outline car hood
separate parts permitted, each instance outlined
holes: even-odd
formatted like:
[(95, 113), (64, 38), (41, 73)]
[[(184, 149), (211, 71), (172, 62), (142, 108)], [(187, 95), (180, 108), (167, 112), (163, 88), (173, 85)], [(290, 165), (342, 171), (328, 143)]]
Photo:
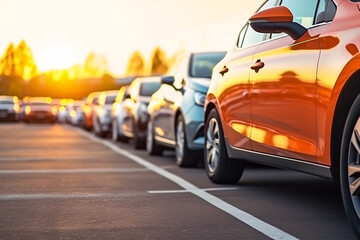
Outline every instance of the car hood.
[(189, 87), (196, 91), (201, 92), (206, 94), (208, 90), (210, 83), (210, 79), (208, 78), (191, 78), (189, 82)]

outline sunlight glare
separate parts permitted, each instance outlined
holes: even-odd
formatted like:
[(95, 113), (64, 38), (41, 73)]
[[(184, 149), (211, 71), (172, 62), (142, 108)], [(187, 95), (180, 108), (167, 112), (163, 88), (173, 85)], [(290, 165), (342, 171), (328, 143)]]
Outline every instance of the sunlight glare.
[(43, 49), (40, 60), (38, 64), (39, 69), (43, 71), (54, 70), (61, 70), (66, 69), (74, 65), (78, 61), (77, 54), (78, 50), (75, 46), (66, 42), (54, 42), (45, 46)]

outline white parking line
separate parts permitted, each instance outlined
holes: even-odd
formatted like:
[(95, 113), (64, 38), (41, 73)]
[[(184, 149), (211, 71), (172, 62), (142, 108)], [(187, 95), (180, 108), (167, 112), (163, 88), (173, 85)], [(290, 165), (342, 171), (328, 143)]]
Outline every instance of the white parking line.
[(127, 173), (140, 172), (144, 172), (149, 171), (148, 169), (144, 168), (123, 168), (119, 169), (113, 168), (87, 168), (85, 169), (36, 169), (16, 170), (0, 170), (0, 175), (3, 174), (37, 174), (52, 173), (56, 174), (75, 173)]
[[(164, 190), (158, 191), (160, 190), (156, 190), (152, 191), (148, 191), (148, 193), (153, 194), (159, 194), (176, 193), (187, 193), (195, 191), (195, 190), (190, 191), (188, 190)], [(241, 189), (238, 187), (232, 187), (234, 188), (229, 187), (227, 188), (211, 188), (199, 189), (199, 191), (207, 191), (205, 192), (214, 191), (226, 191), (237, 190)]]
[(207, 202), (229, 214), (251, 227), (271, 238), (274, 239), (293, 240), (297, 238), (259, 219), (244, 211), (233, 206), (217, 197), (212, 195), (205, 191), (200, 189), (194, 185), (180, 177), (161, 168), (127, 151), (120, 148), (112, 143), (98, 138), (89, 133), (76, 129), (79, 133), (87, 137), (91, 140), (95, 142), (100, 143), (106, 146), (116, 152), (126, 157), (173, 182), (177, 184), (189, 192), (199, 197)]

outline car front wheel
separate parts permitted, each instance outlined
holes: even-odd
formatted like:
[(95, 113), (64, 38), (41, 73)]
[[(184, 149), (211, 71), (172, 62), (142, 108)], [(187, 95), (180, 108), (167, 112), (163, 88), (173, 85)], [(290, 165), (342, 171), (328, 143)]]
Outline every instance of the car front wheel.
[(347, 217), (355, 232), (360, 239), (360, 95), (359, 95), (352, 106), (349, 113), (346, 121), (342, 140), (340, 164), (340, 182), (343, 201), (344, 206)]
[(210, 112), (208, 117), (206, 121), (205, 130), (205, 146), (204, 153), (205, 167), (207, 174), (211, 181), (215, 183), (226, 184), (234, 184), (238, 182), (242, 175), (244, 167), (242, 160), (229, 159), (226, 149), (224, 135), (219, 116), (215, 108), (210, 111)]
[(177, 165), (181, 167), (196, 167), (199, 163), (199, 158), (196, 157), (196, 153), (191, 151), (187, 146), (187, 143), (185, 129), (185, 125), (184, 120), (182, 115), (181, 115), (177, 118), (176, 133), (176, 147), (175, 145), (176, 161)]
[(146, 145), (146, 149), (149, 155), (162, 155), (164, 149), (162, 146), (158, 145), (154, 138), (154, 133), (153, 124), (151, 120), (149, 120), (148, 123), (147, 130)]
[(117, 141), (119, 141), (118, 129), (116, 120), (114, 118), (112, 121), (112, 140), (116, 142)]

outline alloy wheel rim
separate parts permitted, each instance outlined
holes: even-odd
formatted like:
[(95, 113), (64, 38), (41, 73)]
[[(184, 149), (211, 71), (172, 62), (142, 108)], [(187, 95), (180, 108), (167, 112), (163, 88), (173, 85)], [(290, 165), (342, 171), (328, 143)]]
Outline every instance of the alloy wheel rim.
[(183, 158), (184, 144), (184, 135), (183, 126), (183, 122), (180, 120), (178, 123), (177, 129), (176, 140), (176, 158), (178, 163), (180, 163), (182, 158)]
[(220, 143), (219, 127), (217, 122), (215, 118), (211, 118), (213, 119), (210, 119), (206, 133), (206, 162), (208, 169), (211, 173), (215, 172), (218, 166), (219, 162), (219, 141)]
[(356, 123), (352, 133), (349, 150), (348, 163), (348, 181), (351, 198), (354, 208), (357, 214), (358, 218), (360, 218), (360, 118), (359, 118)]

